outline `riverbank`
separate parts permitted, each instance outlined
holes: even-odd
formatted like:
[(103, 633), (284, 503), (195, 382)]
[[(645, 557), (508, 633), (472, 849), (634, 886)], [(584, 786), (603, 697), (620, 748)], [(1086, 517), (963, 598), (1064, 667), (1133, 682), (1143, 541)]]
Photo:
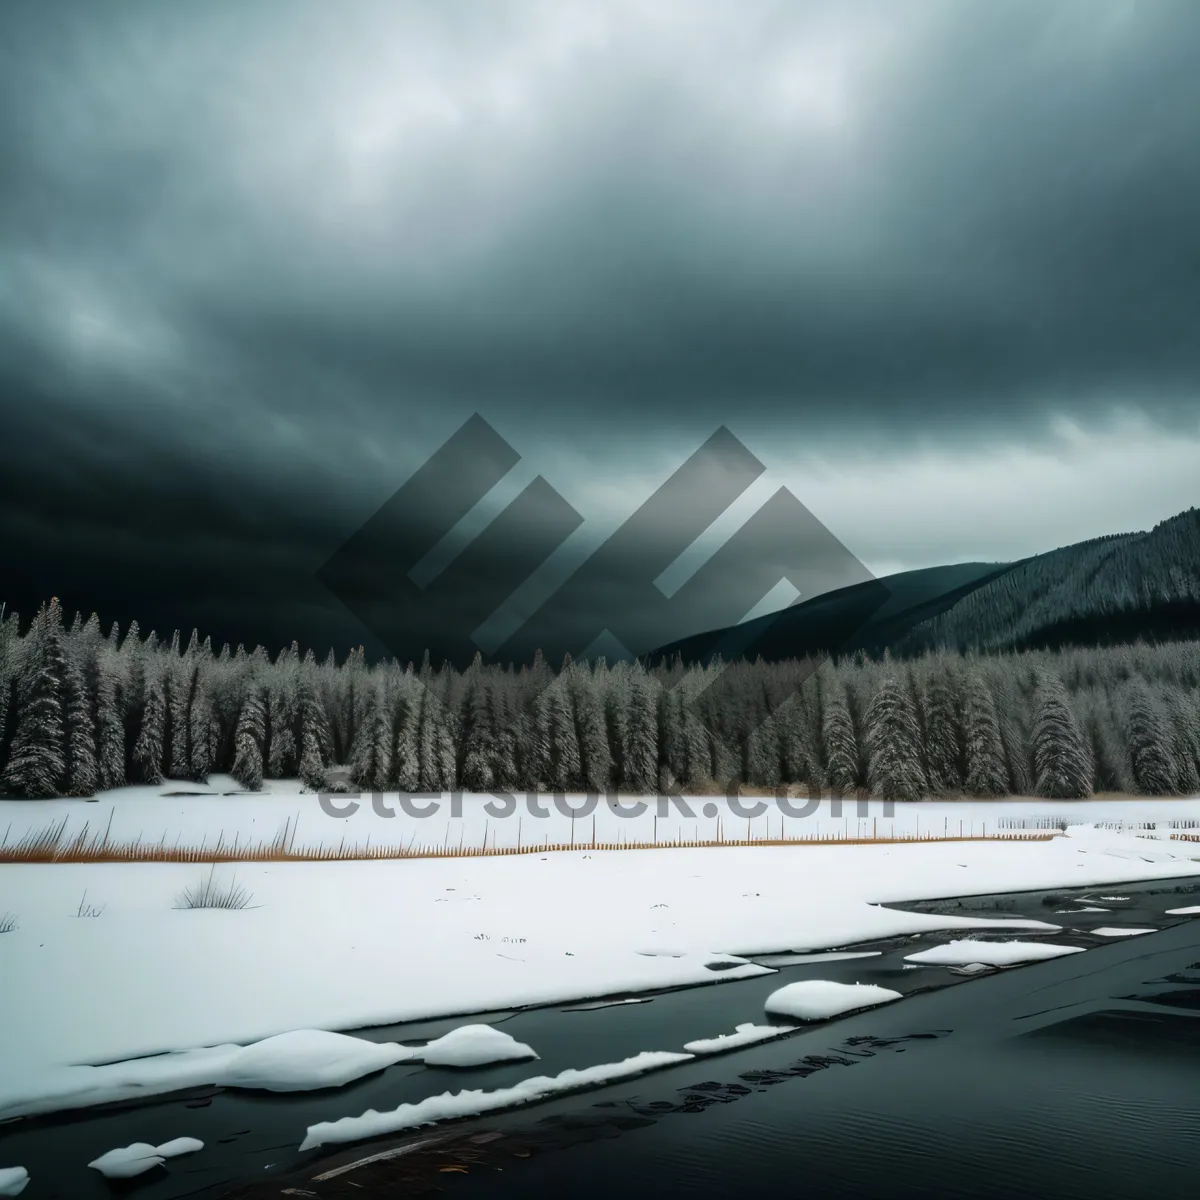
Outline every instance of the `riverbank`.
[[(169, 1200), (186, 1195), (218, 1196), (265, 1175), (271, 1184), (248, 1195), (275, 1195), (289, 1185), (330, 1197), (362, 1195), (362, 1189), (403, 1187), (416, 1196), (448, 1182), (443, 1166), (462, 1165), (475, 1177), (486, 1170), (489, 1189), (534, 1163), (518, 1155), (545, 1160), (548, 1176), (536, 1176), (535, 1190), (566, 1168), (577, 1187), (576, 1160), (555, 1168), (551, 1151), (648, 1130), (654, 1146), (670, 1146), (678, 1113), (693, 1118), (719, 1106), (732, 1112), (765, 1088), (788, 1094), (824, 1067), (804, 1059), (829, 1058), (830, 1074), (842, 1069), (837, 1057), (866, 1062), (863, 1043), (844, 1045), (853, 1036), (901, 1038), (876, 1056), (924, 1052), (925, 1040), (904, 1041), (911, 1034), (951, 1028), (961, 1048), (966, 1027), (988, 1010), (990, 988), (1013, 979), (1020, 994), (1033, 994), (1061, 965), (1064, 978), (1093, 978), (1112, 956), (1150, 954), (1161, 934), (1114, 940), (1093, 932), (1106, 927), (1167, 929), (1189, 922), (1168, 912), (1200, 902), (1200, 876), (1107, 888), (991, 895), (924, 902), (927, 916), (1015, 917), (1062, 927), (982, 936), (1078, 947), (1085, 953), (974, 979), (944, 967), (915, 965), (912, 957), (957, 935), (934, 931), (857, 946), (845, 957), (794, 960), (751, 978), (709, 986), (639, 994), (640, 1003), (556, 1006), (475, 1015), (534, 1048), (540, 1060), (458, 1071), (401, 1063), (338, 1090), (286, 1095), (203, 1088), (153, 1101), (25, 1120), (0, 1126), (0, 1163), (21, 1162), (32, 1174), (29, 1196), (100, 1200), (109, 1194), (106, 1183), (81, 1165), (116, 1146), (188, 1136), (202, 1139), (206, 1150), (145, 1176), (137, 1192), (147, 1200)], [(906, 998), (894, 1006), (786, 1035), (778, 1042), (717, 1055), (523, 1110), (369, 1142), (300, 1154), (307, 1127), (374, 1109), (383, 1112), (441, 1093), (511, 1088), (528, 1078), (627, 1058), (646, 1050), (676, 1052), (695, 1039), (710, 1039), (745, 1022), (763, 1022), (765, 997), (788, 982), (815, 978), (875, 984), (901, 992)], [(436, 1038), (463, 1021), (451, 1018), (355, 1031), (371, 1041), (411, 1043)], [(909, 1019), (905, 1014), (929, 993), (950, 987), (970, 1001), (956, 1001), (955, 1017)], [(316, 1183), (313, 1178), (432, 1136), (428, 1151), (404, 1164), (381, 1160)], [(635, 1164), (632, 1185), (662, 1183), (646, 1163)], [(1200, 925), (1191, 920), (1192, 941), (1200, 944)]]

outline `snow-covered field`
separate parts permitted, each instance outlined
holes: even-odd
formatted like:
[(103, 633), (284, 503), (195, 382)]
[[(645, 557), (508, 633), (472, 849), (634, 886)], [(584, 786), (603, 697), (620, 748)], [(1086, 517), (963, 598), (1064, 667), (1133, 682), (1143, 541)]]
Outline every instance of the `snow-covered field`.
[[(65, 1065), (109, 1063), (151, 1053), (240, 1045), (292, 1030), (332, 1030), (746, 977), (768, 971), (735, 956), (825, 950), (867, 940), (937, 930), (1054, 928), (1038, 922), (984, 920), (890, 911), (879, 903), (1200, 874), (1200, 845), (1074, 826), (1067, 836), (1041, 842), (935, 842), (899, 845), (742, 847), (605, 852), (587, 849), (513, 857), (223, 865), (216, 876), (248, 889), (250, 906), (240, 911), (177, 909), (176, 898), (209, 870), (186, 864), (0, 865), (0, 913), (13, 913), (17, 926), (0, 937), (0, 1111), (11, 1113), (61, 1090)], [(292, 795), (177, 800), (143, 795), (109, 805), (122, 834), (168, 835), (260, 828), (270, 837), (282, 811), (317, 798)], [(55, 801), (4, 806), (14, 822), (57, 811), (76, 821), (107, 806)], [(1105, 820), (1153, 820), (1153, 806), (1047, 806)], [(348, 824), (317, 815), (319, 834), (341, 834)], [(961, 806), (919, 805), (922, 822)], [(1195, 802), (1174, 801), (1157, 807), (1184, 816)]]
[[(213, 776), (208, 786), (173, 780), (159, 786), (132, 786), (101, 794), (96, 800), (0, 801), (0, 845), (64, 821), (64, 839), (83, 832), (121, 842), (139, 840), (145, 845), (240, 845), (267, 844), (285, 831), (292, 849), (335, 846), (442, 848), (514, 847), (564, 843), (618, 842), (731, 839), (989, 835), (1002, 831), (1003, 823), (1065, 820), (1071, 823), (1200, 821), (1200, 799), (1045, 801), (1022, 799), (931, 802), (887, 805), (882, 801), (789, 800), (790, 810), (784, 812), (771, 797), (743, 797), (732, 804), (723, 796), (664, 798), (623, 796), (613, 804), (605, 797), (515, 795), (506, 800), (469, 793), (415, 799), (384, 792), (376, 805), (369, 794), (327, 797), (325, 806), (346, 816), (329, 815), (318, 795), (303, 792), (295, 780), (267, 780), (262, 793), (243, 793), (229, 776)], [(171, 794), (200, 791), (204, 796)]]

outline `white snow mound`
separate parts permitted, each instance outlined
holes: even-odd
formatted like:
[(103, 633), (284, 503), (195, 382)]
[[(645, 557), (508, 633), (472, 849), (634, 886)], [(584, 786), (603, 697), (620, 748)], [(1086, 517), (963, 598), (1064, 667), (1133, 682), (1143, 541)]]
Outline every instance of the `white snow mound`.
[(393, 1043), (375, 1043), (359, 1038), (324, 1030), (297, 1030), (264, 1039), (243, 1048), (233, 1056), (216, 1081), (219, 1085), (279, 1091), (309, 1090), (340, 1086), (401, 1061), (411, 1060), (416, 1056), (410, 1048)]
[(809, 1021), (821, 1020), (900, 999), (901, 993), (875, 985), (849, 984), (820, 980), (804, 980), (787, 985), (771, 994), (766, 1000), (765, 1009), (768, 1013)]
[(485, 1024), (474, 1024), (459, 1027), (431, 1042), (414, 1054), (430, 1066), (461, 1067), (477, 1067), (501, 1062), (538, 1058), (537, 1054), (528, 1045), (518, 1042), (510, 1035)]
[(1167, 915), (1200, 915), (1200, 905), (1190, 906), (1166, 910)]
[(752, 1023), (745, 1023), (735, 1026), (735, 1033), (719, 1035), (713, 1038), (695, 1040), (684, 1044), (683, 1049), (690, 1054), (709, 1054), (732, 1049), (779, 1037), (793, 1031), (794, 1027), (773, 1025), (758, 1026)]
[(1096, 935), (1106, 937), (1120, 937), (1141, 935), (1156, 932), (1154, 928), (1112, 927), (1098, 927), (1090, 932)]
[(187, 1137), (179, 1137), (159, 1145), (155, 1148), (158, 1155), (165, 1159), (172, 1158), (199, 1151), (204, 1148), (204, 1143), (198, 1139)]
[(540, 1076), (527, 1079), (511, 1087), (492, 1091), (468, 1090), (456, 1093), (444, 1093), (382, 1113), (370, 1110), (358, 1117), (349, 1117), (310, 1126), (300, 1149), (304, 1151), (328, 1144), (351, 1142), (441, 1121), (519, 1106), (556, 1094), (605, 1083), (691, 1059), (693, 1055), (668, 1052), (643, 1052), (620, 1062), (566, 1070), (553, 1077)]
[(132, 1178), (164, 1163), (164, 1157), (159, 1154), (156, 1147), (146, 1143), (135, 1143), (126, 1147), (112, 1150), (89, 1163), (89, 1167), (98, 1171), (107, 1178), (112, 1179)]
[(27, 1170), (23, 1167), (0, 1168), (0, 1196), (11, 1197), (19, 1195), (29, 1183), (29, 1176)]
[(941, 966), (961, 966), (977, 963), (993, 966), (1006, 966), (1054, 958), (1065, 955), (1083, 952), (1083, 948), (1016, 941), (990, 942), (974, 939), (961, 939), (905, 956), (906, 961), (919, 964)]

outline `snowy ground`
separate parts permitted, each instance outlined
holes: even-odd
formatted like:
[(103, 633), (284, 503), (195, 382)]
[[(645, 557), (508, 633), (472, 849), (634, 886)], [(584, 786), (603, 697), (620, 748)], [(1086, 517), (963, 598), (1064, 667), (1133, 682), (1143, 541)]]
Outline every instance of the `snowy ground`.
[[(181, 888), (198, 883), (208, 868), (176, 864), (0, 865), (0, 913), (15, 913), (18, 926), (0, 938), (0, 1111), (44, 1097), (64, 1065), (105, 1063), (163, 1051), (242, 1044), (294, 1029), (339, 1029), (745, 977), (768, 969), (745, 962), (715, 973), (708, 965), (753, 953), (820, 951), (866, 940), (934, 930), (1053, 928), (1028, 921), (999, 922), (889, 911), (877, 904), (977, 893), (1104, 884), (1200, 873), (1200, 846), (1077, 827), (1050, 841), (648, 850), (634, 853), (581, 850), (516, 857), (332, 863), (257, 863), (216, 869), (250, 890), (252, 907), (239, 911), (184, 911), (172, 907)], [(298, 803), (294, 796), (180, 801), (184, 822), (161, 797), (157, 830), (254, 823), (255, 806)], [(115, 809), (126, 830), (151, 832), (145, 797)], [(1138, 804), (1104, 818), (1151, 819)], [(76, 813), (84, 806), (64, 800), (46, 807)], [(84, 892), (97, 917), (77, 916)]]
[[(1200, 799), (1147, 799), (947, 801), (888, 805), (881, 801), (790, 800), (791, 813), (780, 810), (773, 798), (742, 797), (732, 809), (725, 797), (683, 797), (673, 800), (627, 796), (615, 803), (579, 795), (527, 797), (521, 793), (506, 801), (473, 793), (401, 800), (396, 793), (381, 794), (377, 811), (370, 795), (329, 797), (325, 803), (347, 816), (330, 816), (317, 795), (302, 792), (297, 781), (267, 780), (262, 794), (241, 793), (230, 777), (214, 776), (208, 786), (173, 780), (159, 786), (133, 786), (104, 793), (96, 800), (0, 801), (0, 845), (66, 819), (64, 835), (109, 833), (112, 840), (174, 845), (269, 843), (286, 828), (292, 848), (345, 845), (441, 848), (554, 844), (600, 842), (717, 838), (719, 828), (724, 838), (890, 837), (894, 834), (944, 836), (993, 834), (1007, 821), (1160, 822), (1200, 820)], [(202, 797), (177, 793), (207, 791)]]

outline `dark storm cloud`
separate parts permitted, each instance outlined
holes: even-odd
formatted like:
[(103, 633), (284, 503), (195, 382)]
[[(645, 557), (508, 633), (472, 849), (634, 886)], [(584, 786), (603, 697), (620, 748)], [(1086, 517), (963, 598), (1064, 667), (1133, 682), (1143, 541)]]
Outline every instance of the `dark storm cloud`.
[(1063, 417), (1099, 421), (1117, 404), (1171, 428), (1195, 421), (1200, 355), (1196, 264), (1200, 262), (1200, 12), (1191, 1), (1018, 0), (1008, 3), (730, 3), (306, 4), (7, 4), (0, 18), (0, 343), (6, 454), (22, 446), (3, 482), (5, 535), (39, 591), (69, 562), (86, 594), (92, 556), (170, 565), (191, 545), (195, 575), (247, 581), (210, 602), (234, 612), (282, 590), (299, 606), (315, 565), (440, 441), (477, 409), (526, 452), (577, 447), (586, 435), (610, 475), (653, 448), (680, 462), (720, 421), (776, 444), (856, 446), (861, 453), (984, 437), (1036, 443)]

